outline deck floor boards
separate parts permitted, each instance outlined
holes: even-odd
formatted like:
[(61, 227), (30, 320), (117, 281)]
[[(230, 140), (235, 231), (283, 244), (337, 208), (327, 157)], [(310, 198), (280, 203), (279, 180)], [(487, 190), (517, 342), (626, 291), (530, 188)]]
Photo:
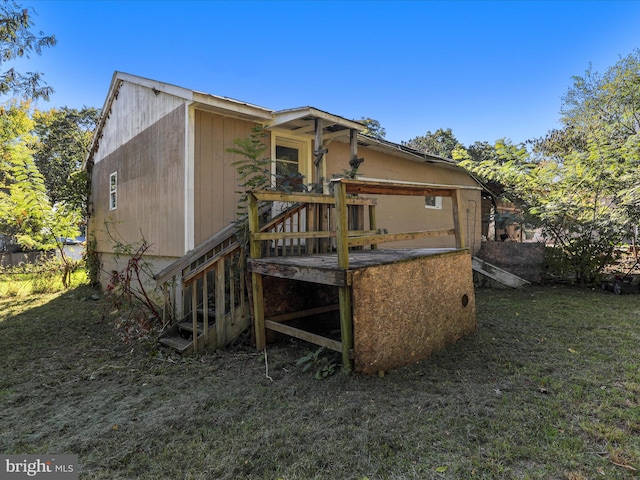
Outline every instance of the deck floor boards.
[(269, 276), (273, 276), (329, 285), (344, 286), (350, 285), (351, 271), (378, 265), (388, 264), (435, 255), (442, 255), (460, 251), (455, 248), (412, 248), (410, 249), (386, 249), (353, 251), (349, 252), (349, 269), (345, 271), (339, 268), (337, 254), (334, 253), (279, 257), (270, 257), (248, 260), (249, 271)]

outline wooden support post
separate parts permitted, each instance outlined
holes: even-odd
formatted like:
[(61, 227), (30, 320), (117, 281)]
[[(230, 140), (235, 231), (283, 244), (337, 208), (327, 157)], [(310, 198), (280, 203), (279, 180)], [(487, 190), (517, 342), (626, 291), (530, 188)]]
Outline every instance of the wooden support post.
[(203, 284), (202, 288), (203, 294), (203, 340), (204, 348), (206, 349), (208, 345), (209, 326), (208, 325), (209, 320), (208, 297), (208, 285), (207, 272), (204, 272), (203, 277), (202, 275), (203, 281), (202, 279)]
[(452, 207), (453, 219), (455, 234), (455, 241), (457, 249), (464, 249), (465, 247), (464, 239), (462, 234), (460, 217), (461, 193), (460, 189), (454, 189), (451, 195)]
[[(369, 205), (368, 209), (369, 221), (369, 228), (372, 232), (377, 230), (376, 217), (375, 206), (373, 205)], [(377, 244), (371, 244), (370, 247), (371, 250), (377, 250)]]
[(252, 291), (254, 315), (254, 322), (256, 349), (260, 351), (264, 350), (266, 346), (266, 332), (264, 318), (264, 307), (263, 288), (262, 275), (254, 272), (252, 272)]
[[(346, 271), (349, 267), (348, 234), (348, 220), (346, 198), (346, 184), (337, 181), (334, 185), (334, 191), (337, 221), (336, 228), (336, 234), (338, 265), (340, 269)], [(351, 286), (338, 287), (340, 310), (341, 340), (343, 369), (350, 372), (352, 368), (351, 354), (353, 347), (353, 326), (351, 292)]]
[(227, 337), (225, 317), (225, 276), (226, 266), (225, 256), (216, 263), (215, 296), (216, 340), (217, 348), (222, 348), (226, 345)]
[(319, 193), (323, 193), (323, 166), (324, 154), (321, 153), (323, 148), (322, 131), (323, 128), (322, 123), (322, 119), (316, 117), (314, 120), (315, 131), (314, 146), (315, 168), (315, 177), (313, 180), (316, 184), (315, 192)]
[[(264, 319), (264, 304), (262, 275), (252, 271), (252, 290), (254, 317), (254, 324), (256, 345), (256, 349), (262, 351), (266, 346), (266, 335)], [(261, 249), (260, 240), (253, 239), (253, 234), (259, 232), (259, 224), (258, 203), (256, 197), (251, 193), (248, 194), (248, 218), (250, 237), (250, 258), (261, 258)]]
[(192, 283), (191, 289), (192, 293), (191, 297), (192, 307), (192, 326), (193, 330), (192, 334), (193, 342), (193, 350), (195, 353), (198, 349), (197, 322), (197, 278)]
[(166, 281), (162, 286), (163, 294), (163, 301), (162, 316), (163, 328), (168, 324), (167, 319), (168, 314), (167, 310), (169, 305), (169, 295)]

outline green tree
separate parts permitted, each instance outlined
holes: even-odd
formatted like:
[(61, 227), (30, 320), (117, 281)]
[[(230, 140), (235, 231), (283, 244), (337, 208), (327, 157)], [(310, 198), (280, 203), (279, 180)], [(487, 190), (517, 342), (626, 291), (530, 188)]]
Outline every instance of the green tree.
[(78, 211), (63, 201), (53, 204), (48, 196), (44, 177), (39, 170), (34, 160), (31, 146), (34, 141), (32, 133), (34, 123), (30, 116), (29, 104), (24, 102), (20, 104), (14, 102), (0, 109), (0, 142), (0, 234), (14, 238), (22, 248), (47, 250), (58, 247), (58, 238), (78, 236), (77, 228), (80, 218)]
[(43, 112), (39, 111), (34, 112), (33, 119), (35, 123), (33, 131), (37, 137), (33, 146), (35, 162), (44, 178), (48, 196), (54, 205), (62, 202), (81, 211), (85, 211), (87, 196), (86, 179), (82, 169), (82, 164), (90, 146), (93, 131), (98, 121), (100, 113), (98, 109), (86, 107), (80, 110), (64, 107)]
[(384, 139), (386, 135), (386, 131), (384, 127), (382, 127), (379, 121), (371, 118), (365, 117), (361, 117), (357, 122), (364, 124), (366, 128), (362, 133), (373, 138)]
[[(495, 146), (485, 141), (477, 141), (465, 149), (468, 153), (471, 160), (478, 162), (486, 160), (494, 159), (498, 158), (496, 152)], [(456, 159), (455, 154), (452, 158)]]
[[(45, 35), (42, 31), (35, 34), (31, 31), (33, 24), (32, 17), (33, 9), (23, 8), (13, 0), (1, 0), (0, 7), (0, 69), (8, 63), (19, 58), (28, 58), (33, 53), (40, 55), (44, 49), (55, 45), (57, 41), (54, 35)], [(37, 72), (19, 73), (13, 68), (0, 71), (0, 95), (13, 94), (35, 99), (40, 98), (48, 99), (53, 91), (43, 80), (43, 74)]]
[(410, 140), (400, 142), (404, 145), (413, 149), (421, 152), (439, 156), (445, 158), (452, 159), (454, 150), (463, 146), (457, 139), (450, 128), (444, 130), (440, 128), (434, 132), (428, 131), (424, 135), (416, 137)]
[(580, 283), (587, 283), (593, 280), (605, 265), (612, 261), (614, 249), (630, 233), (630, 225), (640, 219), (640, 176), (639, 172), (640, 160), (640, 51), (635, 51), (601, 74), (588, 70), (584, 76), (576, 76), (563, 99), (562, 110), (562, 128), (550, 131), (545, 137), (531, 142), (532, 150), (502, 141), (495, 144), (496, 157), (474, 162), (469, 155), (461, 165), (486, 179), (496, 181), (505, 187), (505, 197), (521, 206), (530, 219), (536, 221), (555, 244)]

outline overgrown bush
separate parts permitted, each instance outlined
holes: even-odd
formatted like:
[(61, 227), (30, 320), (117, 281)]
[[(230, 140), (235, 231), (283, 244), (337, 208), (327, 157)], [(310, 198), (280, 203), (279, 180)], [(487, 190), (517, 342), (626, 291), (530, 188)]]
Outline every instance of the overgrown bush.
[(111, 272), (110, 280), (106, 288), (105, 295), (110, 305), (109, 311), (105, 312), (105, 317), (110, 314), (115, 316), (115, 325), (125, 341), (148, 340), (156, 337), (165, 327), (162, 316), (161, 295), (156, 289), (150, 287), (150, 282), (153, 278), (151, 266), (143, 257), (151, 245), (144, 238), (137, 244), (128, 244), (116, 241), (113, 249), (117, 259), (126, 254), (128, 258), (126, 265), (122, 270)]

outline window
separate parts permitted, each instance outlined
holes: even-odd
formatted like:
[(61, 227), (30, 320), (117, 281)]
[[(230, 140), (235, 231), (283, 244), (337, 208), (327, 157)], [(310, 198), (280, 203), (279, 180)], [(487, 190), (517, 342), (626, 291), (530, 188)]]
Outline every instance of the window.
[(110, 210), (115, 210), (117, 207), (117, 172), (110, 173), (109, 196), (109, 206)]
[(294, 190), (300, 190), (302, 184), (312, 182), (311, 177), (310, 140), (288, 137), (279, 134), (272, 137), (272, 158), (274, 158), (272, 173), (275, 175), (275, 186), (280, 188), (284, 186), (288, 189)]
[(280, 145), (276, 145), (276, 160), (275, 164), (276, 176), (276, 186), (281, 188), (283, 180), (292, 178), (295, 174), (300, 172), (300, 168), (299, 164), (300, 158), (300, 149), (293, 147)]
[(425, 208), (434, 209), (442, 209), (442, 197), (436, 196), (426, 196), (425, 199)]

